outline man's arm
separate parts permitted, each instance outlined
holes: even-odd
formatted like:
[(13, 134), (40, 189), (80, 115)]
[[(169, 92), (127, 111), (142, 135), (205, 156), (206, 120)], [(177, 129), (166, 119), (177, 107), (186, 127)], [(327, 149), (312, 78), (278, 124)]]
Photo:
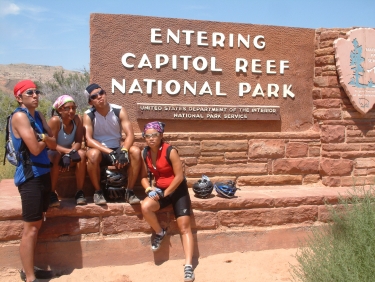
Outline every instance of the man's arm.
[(122, 130), (126, 135), (125, 141), (122, 143), (122, 147), (128, 150), (133, 145), (134, 139), (134, 133), (133, 128), (130, 121), (127, 113), (123, 106), (120, 112), (119, 119), (120, 117), (121, 126)]
[(93, 139), (93, 129), (92, 122), (89, 116), (85, 113), (83, 117), (83, 126), (85, 129), (86, 146), (97, 149), (105, 153), (109, 153), (108, 154), (112, 152), (112, 150), (103, 145), (99, 142), (97, 140)]
[(20, 112), (16, 112), (12, 117), (11, 123), (15, 137), (21, 138), (26, 145), (30, 152), (32, 154), (36, 156), (40, 154), (46, 146), (47, 142), (53, 147), (53, 143), (56, 147), (56, 142), (54, 137), (45, 136), (45, 142), (39, 141), (38, 143), (37, 139), (36, 134), (30, 123), (29, 119), (26, 114)]

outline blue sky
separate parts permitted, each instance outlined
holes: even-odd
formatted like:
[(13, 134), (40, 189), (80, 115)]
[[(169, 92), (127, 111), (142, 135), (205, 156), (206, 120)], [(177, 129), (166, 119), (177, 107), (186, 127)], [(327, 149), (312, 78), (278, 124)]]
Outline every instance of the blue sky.
[(55, 66), (60, 66), (70, 70), (80, 70), (89, 68), (89, 21), (90, 13), (126, 14), (189, 19), (269, 25), (312, 28), (357, 27), (368, 27), (375, 28), (375, 0), (229, 0), (189, 0), (185, 1), (173, 0), (112, 0), (103, 1), (91, 0), (0, 0), (0, 64), (22, 63)]

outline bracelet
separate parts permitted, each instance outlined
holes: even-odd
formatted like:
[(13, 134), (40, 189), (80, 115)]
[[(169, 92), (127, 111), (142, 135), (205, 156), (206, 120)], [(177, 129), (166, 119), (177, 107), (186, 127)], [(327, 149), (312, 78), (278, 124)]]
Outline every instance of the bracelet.
[(145, 192), (147, 195), (149, 191), (152, 190), (152, 187), (148, 187), (145, 191)]
[(125, 151), (127, 152), (129, 151), (125, 148), (121, 148), (121, 151)]

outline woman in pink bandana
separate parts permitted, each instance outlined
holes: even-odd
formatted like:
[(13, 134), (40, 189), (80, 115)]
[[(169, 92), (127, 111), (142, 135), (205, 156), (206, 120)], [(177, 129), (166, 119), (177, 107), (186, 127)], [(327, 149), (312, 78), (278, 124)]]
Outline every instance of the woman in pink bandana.
[[(53, 103), (52, 117), (48, 123), (56, 139), (57, 143), (56, 150), (49, 150), (49, 156), (53, 166), (51, 172), (52, 192), (50, 202), (50, 207), (56, 207), (60, 205), (56, 191), (56, 187), (58, 180), (59, 173), (62, 172), (69, 171), (70, 167), (75, 166), (77, 191), (75, 198), (77, 205), (83, 205), (87, 203), (83, 191), (83, 187), (86, 174), (86, 155), (85, 151), (81, 149), (81, 145), (83, 136), (83, 128), (81, 119), (76, 113), (77, 107), (73, 98), (68, 95), (62, 95)], [(54, 115), (56, 111), (57, 115)]]

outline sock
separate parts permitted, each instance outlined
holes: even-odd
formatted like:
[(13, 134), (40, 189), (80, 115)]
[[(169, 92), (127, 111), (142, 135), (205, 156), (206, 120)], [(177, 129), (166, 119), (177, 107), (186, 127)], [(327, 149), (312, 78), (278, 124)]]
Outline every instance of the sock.
[(163, 228), (162, 230), (159, 234), (158, 232), (157, 235), (162, 236), (166, 233), (165, 232)]
[(185, 264), (185, 267), (191, 267), (192, 269), (192, 265), (188, 264)]

